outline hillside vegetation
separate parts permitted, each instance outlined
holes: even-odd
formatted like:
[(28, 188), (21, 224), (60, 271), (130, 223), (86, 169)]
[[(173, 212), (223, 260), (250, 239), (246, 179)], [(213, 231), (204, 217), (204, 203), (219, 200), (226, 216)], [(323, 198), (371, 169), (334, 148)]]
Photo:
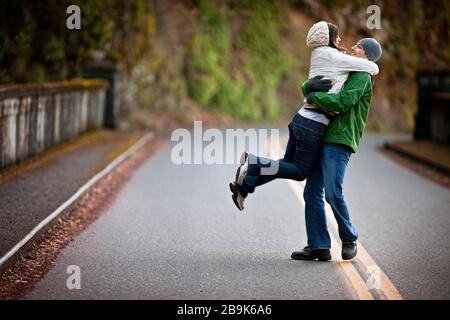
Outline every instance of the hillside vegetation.
[[(349, 48), (361, 37), (376, 37), (383, 44), (384, 54), (379, 63), (381, 72), (375, 79), (375, 91), (369, 125), (374, 130), (410, 131), (416, 106), (416, 74), (420, 71), (435, 71), (450, 70), (450, 5), (448, 1), (369, 1), (363, 0), (341, 1), (286, 0), (282, 1), (220, 0), (179, 1), (59, 0), (28, 1), (24, 0), (1, 0), (0, 5), (0, 82), (35, 82), (63, 79), (80, 76), (84, 68), (96, 56), (115, 62), (121, 73), (121, 112), (124, 117), (144, 125), (165, 125), (172, 119), (190, 122), (206, 113), (249, 121), (274, 121), (290, 118), (303, 101), (299, 88), (302, 82), (307, 79), (310, 52), (305, 43), (306, 33), (311, 25), (320, 20), (331, 21), (340, 27), (343, 44)], [(82, 10), (82, 28), (78, 31), (70, 31), (65, 27), (67, 18), (66, 7), (76, 3)], [(381, 30), (369, 30), (366, 26), (366, 7), (375, 3), (381, 7)]]

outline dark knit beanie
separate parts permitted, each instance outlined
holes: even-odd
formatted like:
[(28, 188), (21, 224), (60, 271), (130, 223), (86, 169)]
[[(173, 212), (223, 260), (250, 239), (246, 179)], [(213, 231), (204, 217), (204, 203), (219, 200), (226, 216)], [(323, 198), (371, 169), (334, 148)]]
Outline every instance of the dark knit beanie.
[(364, 38), (359, 41), (359, 42), (363, 48), (367, 56), (371, 61), (375, 62), (380, 58), (382, 54), (382, 50), (381, 46), (378, 41), (373, 38)]

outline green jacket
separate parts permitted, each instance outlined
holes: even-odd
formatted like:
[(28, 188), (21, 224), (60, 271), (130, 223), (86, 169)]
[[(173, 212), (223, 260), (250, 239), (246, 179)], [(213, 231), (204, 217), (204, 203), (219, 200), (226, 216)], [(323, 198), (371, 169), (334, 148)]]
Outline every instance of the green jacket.
[[(372, 95), (372, 78), (367, 72), (351, 72), (340, 93), (334, 94), (330, 94), (323, 92), (316, 92), (311, 95), (313, 104), (326, 111), (336, 111), (340, 113), (332, 120), (325, 133), (324, 138), (324, 143), (340, 143), (348, 146), (356, 152), (364, 130), (368, 117)], [(305, 98), (307, 94), (307, 80), (302, 84), (302, 90)]]

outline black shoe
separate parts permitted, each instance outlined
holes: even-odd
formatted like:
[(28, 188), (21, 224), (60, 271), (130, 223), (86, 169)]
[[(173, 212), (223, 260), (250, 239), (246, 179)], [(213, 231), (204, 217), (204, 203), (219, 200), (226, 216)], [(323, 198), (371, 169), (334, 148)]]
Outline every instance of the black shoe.
[(240, 193), (235, 183), (230, 183), (229, 186), (231, 192), (233, 193), (232, 198), (233, 201), (237, 208), (241, 211), (245, 210), (244, 209), (244, 203), (245, 199)]
[(342, 252), (341, 252), (343, 261), (344, 260), (349, 260), (353, 258), (357, 255), (357, 245), (356, 241), (352, 242), (347, 242), (342, 244)]
[(331, 260), (331, 256), (330, 251), (329, 249), (312, 249), (308, 246), (307, 246), (301, 251), (295, 251), (291, 254), (291, 258), (297, 260), (313, 260), (317, 259), (320, 261), (327, 261)]
[(248, 153), (245, 151), (244, 151), (240, 159), (240, 165), (236, 173), (235, 183), (239, 185), (242, 185), (244, 180), (247, 175), (248, 167)]
[(229, 188), (230, 190), (233, 194), (238, 192), (238, 190), (237, 186), (235, 182), (230, 182), (229, 184)]

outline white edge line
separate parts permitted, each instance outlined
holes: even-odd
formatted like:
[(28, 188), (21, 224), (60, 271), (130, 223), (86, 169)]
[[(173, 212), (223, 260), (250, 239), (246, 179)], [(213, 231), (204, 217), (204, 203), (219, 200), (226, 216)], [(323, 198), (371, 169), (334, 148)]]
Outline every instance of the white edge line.
[(74, 194), (54, 211), (29, 232), (26, 236), (4, 255), (0, 260), (0, 266), (1, 266), (24, 246), (33, 236), (65, 210), (70, 206), (89, 189), (96, 183), (110, 172), (122, 162), (142, 147), (153, 138), (154, 134), (149, 132), (142, 137), (136, 143), (110, 163), (110, 164), (94, 176), (86, 183), (78, 189), (76, 193)]

